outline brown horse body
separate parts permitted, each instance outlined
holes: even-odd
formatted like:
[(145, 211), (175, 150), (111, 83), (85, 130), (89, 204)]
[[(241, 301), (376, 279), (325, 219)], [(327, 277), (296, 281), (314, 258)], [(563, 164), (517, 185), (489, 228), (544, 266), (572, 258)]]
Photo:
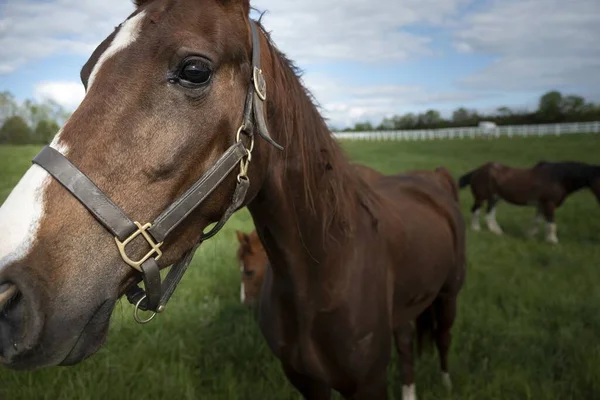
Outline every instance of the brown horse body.
[[(277, 282), (276, 260), (272, 269), (266, 267), (267, 257), (261, 256), (260, 241), (253, 236), (237, 235), (241, 245), (238, 256), (242, 264), (242, 290), (256, 295), (263, 278), (260, 307), (260, 323), (264, 335), (275, 354), (279, 357), (290, 380), (309, 398), (327, 398), (331, 386), (348, 395), (357, 391), (366, 378), (373, 379), (356, 396), (378, 396), (385, 391), (385, 373), (389, 352), (389, 339), (393, 334), (402, 365), (404, 399), (415, 398), (414, 379), (413, 324), (415, 320), (420, 343), (426, 334), (433, 334), (438, 348), (444, 383), (450, 386), (447, 360), (451, 328), (456, 312), (456, 297), (464, 278), (464, 229), (456, 200), (457, 185), (447, 170), (441, 168), (435, 171), (417, 171), (391, 176), (385, 176), (368, 167), (353, 164), (353, 168), (381, 197), (381, 209), (373, 207), (364, 210), (365, 222), (363, 234), (345, 238), (350, 251), (336, 252), (340, 264), (328, 265), (336, 268), (335, 273), (322, 269), (314, 274), (323, 274), (330, 279), (304, 283), (310, 294), (303, 305), (296, 305), (298, 312), (307, 313), (310, 309), (307, 305), (323, 298), (327, 303), (315, 304), (308, 323), (304, 327), (287, 303), (298, 301), (282, 290), (299, 282)], [(376, 252), (388, 252), (390, 259), (371, 263), (363, 254), (361, 246), (377, 246)], [(396, 210), (395, 218), (384, 217), (380, 211), (387, 208)], [(433, 252), (425, 238), (428, 234), (431, 242), (439, 244)], [(244, 298), (244, 303), (253, 301)], [(377, 233), (383, 233), (380, 240)]]
[(497, 203), (502, 200), (514, 205), (525, 206), (535, 206), (537, 210), (532, 226), (527, 235), (537, 235), (539, 222), (543, 216), (547, 224), (546, 240), (551, 243), (559, 243), (556, 233), (555, 210), (562, 205), (569, 195), (585, 187), (590, 187), (600, 202), (600, 166), (590, 165), (578, 162), (541, 162), (530, 168), (514, 168), (495, 162), (488, 162), (462, 176), (459, 180), (460, 189), (470, 185), (474, 200), (472, 211), (471, 225), (473, 230), (480, 231), (479, 218), (480, 209), (487, 201), (487, 211), (486, 220), (489, 230), (500, 235), (504, 233), (496, 221), (495, 212)]
[[(237, 172), (221, 177), (215, 189), (164, 241), (158, 267), (167, 268), (196, 246), (204, 228), (226, 215), (242, 176), (248, 187), (240, 207), (247, 206), (273, 268), (268, 268), (260, 304), (260, 324), (267, 341), (293, 385), (308, 399), (328, 398), (332, 387), (350, 399), (387, 399), (386, 369), (389, 362), (392, 336), (401, 341), (413, 320), (422, 314), (436, 316), (426, 327), (434, 328), (445, 374), (458, 293), (465, 275), (464, 227), (458, 204), (451, 195), (419, 176), (364, 178), (355, 173), (297, 75), (294, 66), (276, 49), (262, 28), (254, 41), (249, 20), (249, 0), (138, 0), (136, 11), (96, 49), (80, 73), (87, 95), (51, 145), (126, 213), (142, 223), (154, 220), (209, 169), (236, 141), (236, 131), (242, 134), (246, 156)], [(119, 297), (140, 278), (139, 273), (124, 262), (115, 245), (115, 239), (75, 197), (43, 169), (32, 165), (0, 210), (0, 224), (6, 237), (0, 244), (0, 362), (15, 369), (57, 365), (73, 365), (94, 354), (104, 344), (111, 314)], [(244, 113), (249, 87), (255, 87), (252, 123), (246, 126)], [(130, 257), (140, 258), (148, 251), (143, 242), (132, 243)], [(253, 67), (253, 53), (260, 49), (260, 70)], [(267, 129), (283, 151), (267, 140)]]
[[(432, 298), (419, 297), (420, 287), (411, 293), (408, 288), (419, 277), (413, 276), (411, 280), (400, 279), (403, 285), (401, 302), (413, 303), (418, 311), (405, 310), (403, 315), (395, 317), (398, 322), (394, 330), (394, 337), (401, 364), (403, 384), (403, 399), (416, 399), (414, 388), (414, 372), (413, 337), (417, 334), (420, 350), (426, 335), (434, 334), (438, 347), (444, 386), (451, 387), (450, 377), (448, 373), (447, 356), (450, 338), (450, 330), (456, 310), (452, 299), (453, 293), (457, 293), (461, 286), (465, 273), (459, 269), (455, 272), (456, 282), (443, 282), (447, 293), (438, 297), (434, 304), (424, 307)], [(273, 292), (273, 278), (269, 277), (267, 285), (262, 285), (270, 267), (268, 258), (255, 230), (248, 234), (237, 232), (239, 244), (237, 258), (241, 265), (241, 302), (246, 305), (254, 305), (259, 297), (262, 288), (267, 294)], [(441, 196), (451, 195), (458, 203), (458, 185), (447, 169), (441, 167), (433, 171), (412, 171), (392, 176), (402, 186), (404, 179), (417, 183), (426, 185), (433, 184), (446, 193)], [(376, 181), (382, 179), (384, 175), (366, 166), (356, 164), (352, 165), (362, 177), (370, 181)], [(267, 316), (263, 316), (263, 328), (272, 324), (281, 324), (280, 319), (270, 323), (266, 323)], [(407, 323), (405, 318), (417, 317)], [(280, 318), (281, 316), (269, 314), (270, 317)], [(416, 322), (416, 333), (412, 321)], [(415, 177), (418, 181), (412, 181), (411, 177)], [(432, 329), (436, 324), (439, 330)], [(263, 303), (263, 307), (270, 308)], [(272, 342), (278, 338), (271, 338)], [(394, 316), (392, 311), (392, 321)]]

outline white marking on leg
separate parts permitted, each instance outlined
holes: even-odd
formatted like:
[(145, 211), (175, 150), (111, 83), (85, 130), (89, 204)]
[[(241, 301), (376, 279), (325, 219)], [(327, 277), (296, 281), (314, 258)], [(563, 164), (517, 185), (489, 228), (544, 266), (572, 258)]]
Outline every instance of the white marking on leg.
[(452, 390), (452, 381), (449, 372), (442, 371), (442, 383), (444, 387), (448, 390)]
[(403, 385), (402, 388), (402, 399), (405, 400), (416, 400), (417, 398), (416, 396), (415, 383), (408, 385)]
[(143, 11), (132, 18), (124, 22), (109, 46), (98, 59), (92, 71), (88, 80), (88, 90), (92, 87), (93, 83), (103, 64), (110, 58), (133, 43), (137, 38), (141, 30), (141, 23), (145, 17), (145, 11)]
[(240, 295), (240, 300), (243, 305), (244, 303), (246, 298), (245, 293), (245, 286), (243, 280), (241, 284)]
[(486, 220), (488, 228), (491, 232), (492, 232), (502, 236), (503, 232), (496, 220), (496, 207), (493, 207), (486, 215)]
[(549, 243), (556, 244), (560, 241), (558, 239), (557, 236), (557, 228), (556, 223), (552, 222), (547, 222), (547, 230), (546, 239)]
[(471, 215), (471, 226), (472, 230), (476, 231), (480, 231), (481, 227), (480, 226), (479, 218), (480, 214), (480, 209), (476, 209), (478, 210), (473, 211)]

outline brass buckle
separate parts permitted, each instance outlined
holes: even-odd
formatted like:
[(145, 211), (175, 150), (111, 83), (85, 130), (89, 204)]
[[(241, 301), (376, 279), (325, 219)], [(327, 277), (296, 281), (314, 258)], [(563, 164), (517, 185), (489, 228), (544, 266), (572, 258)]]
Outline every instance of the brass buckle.
[(263, 75), (262, 70), (256, 67), (254, 67), (253, 72), (253, 77), (254, 85), (256, 92), (261, 100), (265, 102), (267, 96), (266, 91), (266, 82)]
[[(164, 242), (155, 243), (152, 237), (146, 231), (152, 227), (151, 223), (147, 223), (143, 226), (137, 221), (133, 223), (139, 228), (122, 242), (117, 238), (115, 236), (115, 241), (123, 261), (133, 268), (141, 272), (142, 272), (141, 265), (147, 260), (155, 254), (156, 254), (155, 260), (158, 260), (162, 255), (160, 248)], [(127, 255), (125, 250), (127, 245), (140, 234), (142, 235), (151, 248), (151, 250), (141, 259), (137, 261), (131, 260)]]

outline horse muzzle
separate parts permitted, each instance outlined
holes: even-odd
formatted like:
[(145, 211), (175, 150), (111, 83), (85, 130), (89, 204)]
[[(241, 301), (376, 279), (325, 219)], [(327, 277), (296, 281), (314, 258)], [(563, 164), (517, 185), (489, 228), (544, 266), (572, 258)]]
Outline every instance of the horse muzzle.
[(43, 328), (43, 320), (40, 309), (38, 299), (35, 298), (34, 292), (29, 290), (26, 286), (10, 281), (0, 281), (0, 316), (0, 364), (4, 364), (12, 368), (19, 368), (20, 363), (19, 360), (23, 355), (30, 352), (37, 344)]

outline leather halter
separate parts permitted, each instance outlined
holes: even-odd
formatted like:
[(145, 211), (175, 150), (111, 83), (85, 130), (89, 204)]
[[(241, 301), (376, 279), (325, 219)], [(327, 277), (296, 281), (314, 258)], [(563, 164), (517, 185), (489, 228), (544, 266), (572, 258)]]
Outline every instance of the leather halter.
[[(249, 184), (247, 173), (254, 144), (255, 131), (269, 143), (280, 150), (284, 149), (271, 138), (264, 117), (264, 102), (266, 98), (266, 83), (260, 67), (260, 43), (256, 23), (249, 19), (252, 35), (252, 75), (246, 98), (242, 124), (236, 132), (235, 141), (212, 167), (184, 193), (151, 223), (142, 224), (131, 219), (82, 172), (58, 151), (49, 146), (44, 147), (32, 162), (42, 167), (68, 190), (115, 238), (116, 246), (124, 262), (141, 273), (141, 279), (144, 283), (145, 291), (135, 284), (126, 293), (129, 302), (135, 305), (134, 318), (138, 323), (146, 323), (153, 319), (156, 314), (162, 312), (185, 272), (201, 242), (213, 236), (221, 229), (232, 214), (242, 206)], [(178, 262), (173, 265), (162, 283), (157, 261), (162, 255), (161, 246), (168, 235), (207, 198), (234, 169), (239, 164), (240, 170), (237, 177), (237, 182), (231, 203), (217, 224), (207, 233), (203, 232), (197, 244), (187, 251)], [(140, 234), (150, 247), (150, 251), (139, 260), (132, 260), (127, 254), (127, 245)], [(138, 315), (138, 309), (154, 312), (151, 316), (143, 321)], [(246, 149), (240, 134), (246, 135), (250, 141), (250, 147)]]

